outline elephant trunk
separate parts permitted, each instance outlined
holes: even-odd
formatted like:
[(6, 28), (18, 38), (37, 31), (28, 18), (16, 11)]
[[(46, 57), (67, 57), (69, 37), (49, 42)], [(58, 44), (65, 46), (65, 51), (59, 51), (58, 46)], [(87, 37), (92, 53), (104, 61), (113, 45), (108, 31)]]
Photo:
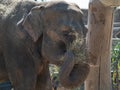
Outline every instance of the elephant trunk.
[(88, 58), (86, 43), (86, 39), (82, 38), (77, 38), (69, 47), (68, 45), (67, 51), (64, 56), (63, 60), (64, 62), (61, 67), (60, 72), (60, 76), (59, 76), (61, 84), (65, 87), (68, 88), (73, 88), (77, 87), (83, 83), (87, 77), (88, 74), (90, 70), (90, 67), (88, 63), (87, 62)]
[(65, 58), (65, 61), (61, 68), (60, 73), (60, 77), (59, 75), (60, 81), (60, 82), (64, 87), (69, 88), (73, 88), (77, 87), (83, 83), (87, 76), (89, 72), (89, 65), (85, 63), (81, 63), (83, 62), (76, 64), (74, 58), (75, 60), (75, 58), (72, 52), (68, 51), (65, 55), (64, 60)]

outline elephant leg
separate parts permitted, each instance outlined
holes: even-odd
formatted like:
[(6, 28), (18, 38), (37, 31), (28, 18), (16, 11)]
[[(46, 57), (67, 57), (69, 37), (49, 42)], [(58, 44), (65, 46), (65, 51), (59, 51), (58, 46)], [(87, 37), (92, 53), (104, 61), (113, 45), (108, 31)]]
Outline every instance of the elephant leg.
[(35, 90), (36, 79), (37, 75), (36, 71), (35, 66), (34, 60), (30, 52), (24, 45), (25, 44), (17, 44), (19, 45), (9, 43), (10, 44), (5, 44), (7, 45), (9, 45), (5, 47), (5, 51), (4, 54), (5, 58), (6, 68), (8, 72), (8, 76), (12, 85), (14, 89), (15, 90)]
[(9, 72), (9, 74), (10, 82), (11, 82), (14, 89), (15, 90), (35, 90), (36, 77), (34, 73), (33, 72), (29, 73), (27, 73), (31, 71), (29, 70), (24, 70), (26, 71), (20, 70), (16, 68), (16, 70), (10, 69), (14, 71)]
[(8, 79), (9, 81), (8, 76), (5, 64), (4, 58), (2, 53), (0, 53), (0, 82), (8, 81)]
[(44, 64), (43, 70), (37, 77), (36, 90), (52, 90), (52, 86), (50, 76), (48, 64), (46, 64), (45, 66)]
[(21, 67), (20, 68), (18, 64), (14, 64), (14, 65), (9, 62), (9, 64), (7, 64), (8, 76), (12, 85), (14, 89), (15, 90), (35, 90), (36, 79), (36, 75), (37, 76), (35, 71), (34, 68), (30, 67), (32, 66), (26, 66), (28, 65)]

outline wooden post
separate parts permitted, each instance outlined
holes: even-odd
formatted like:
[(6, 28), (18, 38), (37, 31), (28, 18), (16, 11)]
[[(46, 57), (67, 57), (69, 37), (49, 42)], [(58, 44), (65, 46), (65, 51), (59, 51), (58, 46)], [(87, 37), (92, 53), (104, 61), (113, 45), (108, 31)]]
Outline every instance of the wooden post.
[(119, 6), (120, 6), (120, 0), (100, 0), (100, 2), (106, 6), (113, 6), (111, 7), (116, 6), (114, 7)]
[(111, 42), (112, 32), (113, 14), (113, 8), (104, 6), (99, 0), (90, 0), (89, 6), (88, 27), (88, 37), (87, 35), (88, 49), (90, 58), (90, 62), (95, 64), (96, 65), (91, 65), (91, 69), (87, 79), (85, 82), (85, 90), (111, 90), (111, 76), (110, 60), (111, 62), (110, 54)]

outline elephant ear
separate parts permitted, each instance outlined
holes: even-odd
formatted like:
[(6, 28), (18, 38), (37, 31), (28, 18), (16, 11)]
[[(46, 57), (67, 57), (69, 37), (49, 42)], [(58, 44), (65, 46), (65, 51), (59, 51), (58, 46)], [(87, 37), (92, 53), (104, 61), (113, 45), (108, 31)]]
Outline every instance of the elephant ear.
[(44, 7), (45, 6), (36, 6), (34, 7), (33, 7), (27, 16), (23, 19), (22, 24), (22, 25), (24, 29), (32, 38), (35, 43), (41, 35), (43, 31), (43, 25), (42, 14)]

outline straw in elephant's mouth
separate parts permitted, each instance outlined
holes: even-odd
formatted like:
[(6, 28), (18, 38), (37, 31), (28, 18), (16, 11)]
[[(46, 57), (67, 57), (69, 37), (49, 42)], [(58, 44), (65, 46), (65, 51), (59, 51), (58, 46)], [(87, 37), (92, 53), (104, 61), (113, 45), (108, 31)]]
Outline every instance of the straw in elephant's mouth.
[(87, 58), (87, 53), (86, 40), (83, 38), (78, 38), (70, 45), (69, 50), (72, 51), (75, 57), (75, 61), (76, 63), (81, 62), (86, 62)]
[[(66, 49), (70, 51), (74, 54), (75, 60), (75, 62), (76, 64), (81, 63), (87, 63), (87, 53), (86, 40), (85, 38), (78, 36), (76, 36), (76, 38), (70, 45), (70, 46)], [(61, 61), (65, 60), (64, 59), (64, 55), (62, 58), (61, 56)]]

